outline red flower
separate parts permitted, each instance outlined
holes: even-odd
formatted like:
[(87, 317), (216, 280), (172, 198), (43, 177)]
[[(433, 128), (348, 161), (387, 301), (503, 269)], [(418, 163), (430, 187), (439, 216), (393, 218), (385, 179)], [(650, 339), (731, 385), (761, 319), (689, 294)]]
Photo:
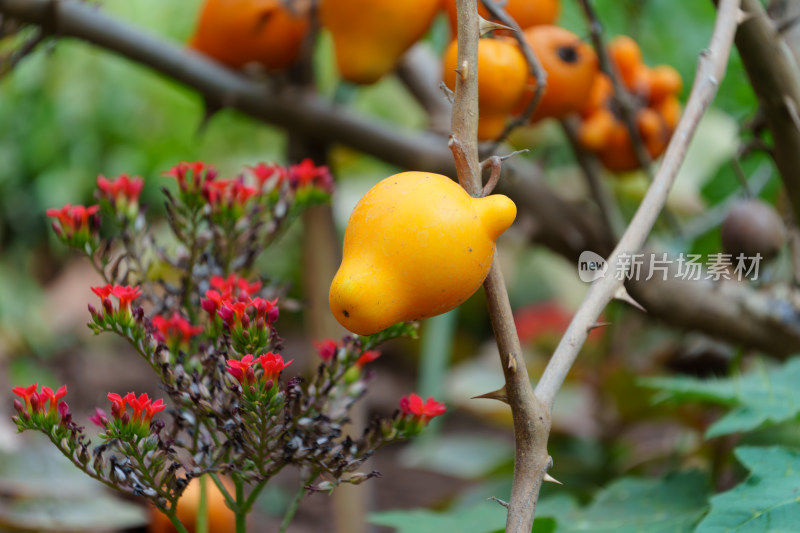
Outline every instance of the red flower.
[(99, 408), (95, 408), (95, 414), (88, 417), (91, 422), (101, 427), (106, 427), (108, 420), (105, 411)]
[(258, 321), (263, 321), (268, 324), (272, 324), (279, 318), (278, 297), (271, 301), (257, 297), (257, 298), (250, 300), (250, 304), (257, 310), (255, 316)]
[[(101, 300), (104, 309), (108, 315), (126, 317), (130, 316), (132, 301), (141, 296), (142, 292), (138, 286), (133, 287), (107, 284), (101, 287), (91, 287), (92, 292), (96, 294)], [(111, 295), (115, 296), (119, 301), (118, 309), (114, 310), (109, 299)]]
[(247, 354), (240, 360), (233, 359), (227, 360), (228, 367), (227, 371), (243, 385), (250, 384), (255, 382), (255, 374), (252, 365), (254, 360), (253, 355)]
[[(154, 402), (150, 400), (149, 396), (145, 393), (141, 395), (137, 398), (133, 392), (129, 392), (126, 396), (122, 397), (118, 394), (114, 393), (109, 393), (107, 397), (112, 403), (112, 416), (123, 425), (132, 425), (136, 431), (142, 428), (147, 430), (154, 415), (167, 407), (161, 399)], [(134, 413), (130, 417), (127, 412), (127, 407), (131, 407)]]
[(221, 276), (212, 276), (210, 283), (211, 287), (217, 291), (223, 299), (230, 299), (234, 297), (242, 299), (242, 296), (251, 296), (255, 294), (261, 289), (262, 285), (260, 281), (249, 282), (245, 279), (235, 274), (230, 274), (227, 279)]
[(168, 319), (160, 315), (156, 315), (152, 318), (152, 322), (157, 331), (154, 335), (159, 342), (166, 342), (173, 339), (186, 344), (190, 341), (192, 337), (202, 333), (205, 329), (201, 326), (192, 326), (186, 318), (182, 317), (177, 311)]
[(28, 387), (14, 387), (12, 390), (13, 394), (17, 395), (24, 399), (26, 405), (30, 410), (31, 406), (31, 398), (37, 394), (38, 384), (39, 383), (35, 383)]
[(101, 287), (91, 287), (92, 292), (96, 294), (101, 300), (108, 298), (112, 294), (113, 288), (112, 284), (108, 284)]
[[(227, 371), (245, 388), (256, 384), (257, 381), (265, 385), (269, 382), (276, 383), (282, 370), (289, 366), (293, 361), (284, 362), (283, 358), (280, 355), (269, 352), (255, 359), (251, 354), (244, 355), (241, 360), (233, 359), (227, 361), (228, 367)], [(264, 371), (260, 379), (256, 380), (254, 363), (260, 363)]]
[(362, 368), (364, 365), (373, 361), (380, 357), (381, 352), (376, 350), (370, 350), (362, 353), (357, 360), (355, 364), (357, 368)]
[(338, 344), (332, 339), (326, 339), (320, 342), (314, 341), (313, 343), (321, 359), (326, 362), (330, 361), (334, 357), (336, 353), (338, 348)]
[(257, 191), (254, 187), (245, 185), (242, 178), (227, 180), (218, 180), (206, 182), (203, 191), (204, 195), (213, 208), (221, 206), (229, 208), (239, 207), (243, 207), (249, 199), (256, 195)]
[(289, 167), (289, 179), (291, 184), (296, 188), (300, 188), (308, 186), (315, 186), (330, 192), (333, 187), (333, 179), (327, 166), (316, 166), (311, 159), (307, 158), (300, 163)]
[(66, 385), (62, 385), (58, 390), (54, 392), (53, 390), (46, 386), (42, 386), (42, 391), (40, 395), (40, 398), (43, 404), (45, 397), (49, 402), (49, 412), (55, 412), (58, 406), (59, 400), (65, 396), (67, 392), (67, 388)]
[(285, 363), (283, 359), (279, 354), (275, 354), (269, 351), (268, 353), (260, 356), (258, 360), (264, 369), (264, 380), (277, 380), (279, 377), (281, 372), (293, 362), (293, 359)]
[(270, 179), (274, 179), (277, 187), (288, 179), (289, 173), (286, 168), (276, 164), (260, 163), (254, 167), (250, 167), (250, 169), (258, 183), (260, 188), (263, 190), (265, 185)]
[[(183, 162), (179, 163), (171, 169), (163, 173), (166, 176), (173, 177), (177, 180), (180, 190), (184, 192), (198, 192), (203, 190), (206, 184), (213, 181), (216, 177), (217, 173), (214, 167), (198, 161), (199, 162)], [(191, 182), (187, 179), (191, 172)]]
[(130, 306), (132, 301), (141, 296), (141, 289), (137, 286), (132, 287), (126, 286), (115, 285), (112, 290), (112, 294), (119, 299), (119, 309), (130, 312)]
[(445, 403), (437, 402), (433, 397), (429, 397), (425, 403), (419, 395), (413, 393), (400, 399), (400, 408), (403, 413), (427, 421), (446, 412)]
[(144, 185), (144, 180), (140, 177), (131, 178), (128, 174), (122, 174), (114, 180), (110, 180), (100, 174), (97, 179), (97, 184), (101, 197), (107, 200), (117, 207), (121, 208), (138, 203), (138, 199)]
[(212, 317), (217, 315), (217, 313), (224, 302), (227, 299), (222, 297), (220, 293), (214, 290), (208, 290), (205, 294), (206, 298), (201, 300), (201, 305), (203, 309), (209, 313)]
[[(23, 399), (25, 403), (24, 407), (18, 400), (15, 400), (15, 407), (20, 414), (28, 419), (35, 415), (44, 416), (52, 422), (56, 421), (59, 415), (63, 421), (69, 415), (69, 410), (65, 403), (60, 400), (67, 394), (67, 386), (63, 385), (55, 391), (46, 386), (42, 386), (41, 391), (37, 393), (38, 383), (27, 387), (13, 387), (12, 392)], [(45, 406), (46, 402), (50, 404)]]
[(59, 209), (46, 209), (46, 216), (56, 219), (57, 223), (53, 222), (53, 229), (59, 237), (77, 245), (81, 245), (88, 241), (91, 233), (95, 232), (99, 225), (99, 221), (95, 217), (100, 208), (99, 204), (86, 207), (79, 205), (75, 205), (67, 204)]

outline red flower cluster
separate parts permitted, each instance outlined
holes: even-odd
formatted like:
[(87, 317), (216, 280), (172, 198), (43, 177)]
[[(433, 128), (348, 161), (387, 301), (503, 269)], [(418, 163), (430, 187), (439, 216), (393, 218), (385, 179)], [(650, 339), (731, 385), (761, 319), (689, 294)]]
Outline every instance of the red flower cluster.
[(167, 407), (161, 399), (152, 402), (146, 393), (141, 394), (138, 398), (133, 392), (129, 392), (126, 396), (122, 397), (118, 394), (114, 393), (110, 393), (106, 396), (112, 403), (111, 413), (114, 419), (125, 421), (125, 416), (127, 416), (127, 407), (131, 407), (134, 413), (128, 419), (133, 422), (140, 422), (148, 425), (155, 414), (163, 410)]
[(263, 285), (260, 281), (249, 282), (245, 279), (235, 274), (231, 274), (226, 278), (219, 276), (213, 276), (210, 280), (210, 285), (214, 291), (218, 293), (221, 299), (228, 300), (233, 298), (242, 299), (245, 297), (256, 295)]
[[(91, 287), (91, 289), (101, 300), (105, 313), (110, 317), (131, 317), (131, 305), (132, 301), (141, 296), (141, 289), (137, 286), (132, 287), (108, 284), (101, 287)], [(117, 310), (114, 309), (109, 297), (113, 295), (118, 299), (119, 305)], [(90, 304), (89, 309), (95, 319), (99, 316), (95, 310)]]
[(97, 185), (100, 197), (108, 201), (120, 212), (124, 212), (131, 207), (138, 207), (138, 199), (144, 185), (144, 180), (140, 177), (135, 177), (131, 178), (128, 174), (123, 173), (116, 179), (110, 180), (100, 174), (97, 179)]
[[(101, 434), (101, 437), (108, 438), (135, 439), (148, 437), (150, 430), (150, 426), (153, 416), (167, 408), (162, 399), (152, 401), (146, 393), (136, 396), (132, 391), (123, 397), (115, 393), (109, 393), (107, 397), (111, 403), (111, 413), (113, 420), (109, 421), (103, 409), (96, 409), (95, 415), (90, 416), (90, 420), (97, 425), (106, 429), (105, 435)], [(132, 412), (127, 411), (129, 406)]]
[(446, 410), (444, 403), (438, 402), (431, 396), (424, 402), (419, 395), (413, 393), (400, 399), (400, 409), (405, 415), (422, 420), (426, 425), (428, 421), (437, 416), (444, 414)]
[(261, 163), (250, 169), (263, 191), (267, 183), (274, 184), (274, 188), (279, 188), (283, 183), (287, 183), (292, 190), (296, 190), (306, 187), (315, 187), (330, 193), (333, 189), (333, 179), (327, 166), (316, 166), (311, 159), (307, 158), (300, 163), (287, 168), (274, 164)]
[(246, 301), (223, 301), (217, 311), (217, 315), (221, 318), (230, 329), (234, 329), (238, 328), (247, 329), (254, 325), (260, 329), (266, 327), (271, 326), (277, 319), (279, 315), (278, 300), (277, 298), (271, 301), (258, 297), (254, 298), (250, 298)]
[(315, 166), (311, 159), (307, 158), (300, 163), (289, 167), (289, 181), (291, 186), (296, 189), (302, 188), (308, 186), (316, 187), (329, 192), (333, 191), (333, 178), (327, 166)]
[(285, 362), (279, 354), (269, 352), (257, 358), (250, 354), (243, 356), (241, 360), (231, 359), (227, 361), (228, 367), (228, 372), (244, 387), (248, 387), (257, 383), (253, 364), (258, 363), (263, 367), (263, 372), (260, 381), (264, 383), (272, 382), (273, 383), (277, 382), (281, 372), (293, 362), (293, 360)]
[(91, 241), (92, 237), (96, 234), (99, 227), (99, 217), (97, 214), (100, 208), (98, 204), (87, 207), (80, 205), (75, 205), (67, 204), (59, 209), (46, 209), (46, 216), (56, 219), (51, 225), (57, 236), (71, 246), (82, 247), (87, 243)]
[(206, 183), (212, 181), (216, 178), (217, 173), (214, 167), (198, 161), (199, 162), (181, 162), (168, 171), (164, 172), (165, 176), (173, 177), (177, 180), (180, 190), (184, 192), (198, 192), (203, 190)]
[(202, 333), (205, 329), (201, 326), (192, 326), (188, 320), (183, 317), (176, 311), (170, 318), (166, 318), (160, 315), (153, 316), (152, 320), (153, 326), (157, 329), (153, 336), (161, 343), (174, 342), (188, 344), (192, 337)]
[[(38, 382), (26, 387), (13, 387), (12, 392), (24, 400), (24, 406), (19, 400), (15, 399), (14, 404), (15, 408), (20, 415), (27, 420), (35, 416), (46, 418), (53, 422), (57, 420), (56, 414), (62, 419), (66, 418), (69, 413), (69, 408), (65, 402), (59, 401), (67, 394), (67, 388), (64, 384), (55, 392), (50, 388), (42, 385), (41, 392), (37, 392), (38, 386)], [(48, 407), (45, 403), (49, 403)]]
[(203, 194), (213, 209), (219, 208), (231, 210), (244, 207), (249, 200), (256, 195), (258, 191), (253, 187), (244, 184), (243, 178), (240, 177), (235, 179), (224, 179), (209, 181), (206, 182), (203, 188)]

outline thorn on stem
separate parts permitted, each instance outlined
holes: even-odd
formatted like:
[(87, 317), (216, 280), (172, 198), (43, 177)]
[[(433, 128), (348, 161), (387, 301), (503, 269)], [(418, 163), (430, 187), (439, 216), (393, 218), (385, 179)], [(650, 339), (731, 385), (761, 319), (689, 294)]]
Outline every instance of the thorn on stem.
[(469, 64), (466, 60), (462, 62), (459, 68), (455, 69), (455, 71), (464, 82), (468, 79), (469, 71)]
[(555, 484), (563, 485), (564, 484), (551, 476), (549, 474), (545, 473), (543, 479), (544, 481), (548, 482), (557, 483)]
[(472, 397), (471, 399), (492, 399), (500, 401), (507, 404), (509, 403), (507, 396), (505, 385), (499, 389), (480, 395)]
[(609, 322), (596, 322), (591, 325), (587, 327), (587, 333), (588, 333), (595, 329), (608, 326), (612, 324)]
[(512, 373), (516, 372), (517, 368), (517, 364), (515, 354), (509, 352), (508, 368)]
[(497, 502), (498, 503), (502, 506), (508, 509), (509, 507), (509, 503), (496, 497), (492, 496), (493, 497), (488, 498), (488, 500)]
[(614, 299), (620, 300), (629, 304), (643, 312), (647, 312), (645, 308), (639, 303), (631, 297), (623, 285), (616, 291), (614, 295)]
[(492, 21), (487, 20), (479, 16), (479, 25), (480, 35), (483, 36), (493, 31), (505, 30), (512, 31), (516, 31), (515, 29), (505, 25)]

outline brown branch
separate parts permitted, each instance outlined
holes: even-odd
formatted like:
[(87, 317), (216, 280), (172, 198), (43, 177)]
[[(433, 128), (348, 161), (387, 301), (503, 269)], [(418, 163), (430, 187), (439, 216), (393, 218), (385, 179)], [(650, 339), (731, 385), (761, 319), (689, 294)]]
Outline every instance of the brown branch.
[(621, 257), (636, 253), (643, 245), (666, 201), (679, 169), (685, 158), (688, 147), (703, 114), (710, 105), (718, 89), (719, 83), (725, 73), (739, 14), (739, 0), (721, 0), (716, 23), (709, 48), (701, 55), (694, 84), (684, 113), (670, 142), (661, 166), (631, 222), (608, 261), (609, 265), (608, 274), (593, 283), (548, 364), (536, 388), (536, 395), (551, 408), (555, 397), (588, 335), (590, 326), (596, 322), (600, 314), (622, 286), (622, 281), (614, 274), (619, 270)]
[(652, 182), (652, 160), (641, 137), (637, 124), (636, 115), (636, 105), (632, 96), (620, 79), (620, 76), (610, 59), (603, 35), (603, 29), (590, 0), (578, 0), (589, 24), (591, 39), (600, 63), (601, 69), (609, 78), (612, 84), (614, 102), (628, 131), (637, 159)]
[[(552, 462), (547, 451), (547, 440), (550, 429), (549, 411), (534, 395), (520, 346), (504, 280), (495, 256), (484, 286), (490, 318), (495, 335), (506, 383), (505, 390), (514, 423), (515, 445), (515, 462), (511, 496), (508, 506), (506, 529), (507, 533), (527, 533), (531, 531), (539, 491), (544, 475)], [(477, 4), (474, 0), (457, 0), (458, 49), (457, 68), (453, 109), (452, 133), (450, 144), (454, 154), (460, 184), (473, 196), (481, 190), (481, 167), (478, 157), (478, 57), (479, 23)]]
[(742, 0), (744, 19), (736, 34), (735, 42), (749, 79), (758, 98), (774, 145), (773, 156), (794, 211), (796, 220), (800, 220), (800, 148), (800, 128), (794, 119), (800, 106), (800, 70), (789, 54), (774, 24), (769, 18), (758, 0)]

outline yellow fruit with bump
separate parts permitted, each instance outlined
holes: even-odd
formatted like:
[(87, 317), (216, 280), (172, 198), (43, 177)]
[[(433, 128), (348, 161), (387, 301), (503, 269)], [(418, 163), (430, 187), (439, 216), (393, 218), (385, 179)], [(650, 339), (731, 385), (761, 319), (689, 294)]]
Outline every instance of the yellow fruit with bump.
[(478, 289), (487, 275), (494, 255), (495, 241), (515, 220), (516, 205), (504, 195), (491, 195), (484, 198), (472, 198), (455, 182), (443, 175), (421, 172), (404, 172), (385, 179), (369, 190), (354, 209), (345, 231), (342, 263), (332, 282), (329, 298), (330, 307), (337, 320), (349, 331), (363, 335), (376, 333), (397, 322), (421, 319), (444, 313), (460, 305)]

